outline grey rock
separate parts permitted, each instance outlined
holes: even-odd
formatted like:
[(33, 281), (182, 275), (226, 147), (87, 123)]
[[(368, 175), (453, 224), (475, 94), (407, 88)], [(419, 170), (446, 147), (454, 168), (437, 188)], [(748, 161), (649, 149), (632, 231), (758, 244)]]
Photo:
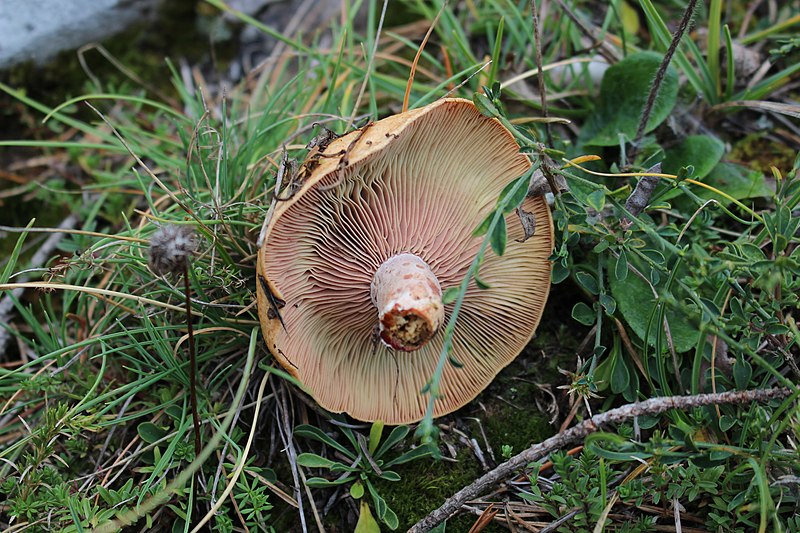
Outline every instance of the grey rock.
[(153, 19), (162, 0), (0, 0), (0, 68), (6, 68), (22, 62), (31, 61), (41, 65), (60, 51), (79, 48), (85, 44), (108, 37), (125, 29), (132, 24)]

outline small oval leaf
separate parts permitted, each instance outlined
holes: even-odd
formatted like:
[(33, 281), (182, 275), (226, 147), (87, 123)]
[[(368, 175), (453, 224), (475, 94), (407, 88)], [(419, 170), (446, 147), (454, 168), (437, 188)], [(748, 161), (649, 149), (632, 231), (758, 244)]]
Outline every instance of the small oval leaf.
[(363, 485), (360, 481), (356, 481), (351, 487), (349, 492), (351, 497), (355, 499), (360, 499), (364, 494), (365, 490)]
[(595, 314), (593, 310), (586, 304), (582, 302), (577, 302), (572, 310), (572, 316), (575, 320), (584, 325), (589, 326), (594, 325), (595, 318)]
[(150, 422), (143, 422), (137, 426), (137, 432), (142, 440), (148, 444), (152, 444), (164, 438), (167, 434), (166, 430)]
[(617, 280), (623, 281), (627, 278), (628, 272), (628, 265), (626, 253), (624, 250), (621, 250), (618, 258), (615, 265), (614, 274)]
[(507, 240), (507, 231), (505, 219), (502, 217), (498, 217), (490, 236), (490, 245), (497, 256), (502, 256), (505, 252)]
[(297, 463), (302, 466), (310, 468), (329, 468), (334, 465), (335, 462), (313, 453), (301, 453), (297, 458)]
[(457, 286), (453, 286), (455, 287), (450, 287), (443, 291), (442, 298), (442, 303), (446, 305), (451, 304), (455, 302), (458, 296), (460, 288)]

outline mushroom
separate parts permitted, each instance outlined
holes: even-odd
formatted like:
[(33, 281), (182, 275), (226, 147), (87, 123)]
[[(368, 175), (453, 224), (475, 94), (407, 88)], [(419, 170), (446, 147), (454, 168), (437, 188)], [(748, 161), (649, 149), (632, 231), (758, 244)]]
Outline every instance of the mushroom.
[[(267, 347), (287, 371), (299, 380), (321, 406), (332, 412), (346, 412), (358, 420), (403, 424), (420, 420), (425, 414), (427, 398), (421, 391), (433, 374), (442, 348), (443, 334), (435, 334), (446, 321), (450, 307), (442, 303), (442, 290), (460, 285), (484, 238), (473, 235), (475, 229), (494, 208), (504, 187), (532, 166), (509, 132), (496, 120), (482, 115), (468, 99), (442, 99), (430, 105), (386, 118), (334, 140), (321, 151), (313, 149), (271, 214), (258, 255), (258, 310)], [(529, 239), (515, 214), (507, 215), (508, 245), (503, 257), (488, 252), (479, 270), (480, 279), (490, 286), (484, 291), (472, 283), (465, 296), (453, 338), (452, 356), (463, 366), (446, 366), (433, 416), (445, 415), (469, 402), (525, 347), (537, 326), (549, 291), (553, 237), (552, 220), (544, 198), (526, 198), (520, 209), (536, 220), (536, 233)]]

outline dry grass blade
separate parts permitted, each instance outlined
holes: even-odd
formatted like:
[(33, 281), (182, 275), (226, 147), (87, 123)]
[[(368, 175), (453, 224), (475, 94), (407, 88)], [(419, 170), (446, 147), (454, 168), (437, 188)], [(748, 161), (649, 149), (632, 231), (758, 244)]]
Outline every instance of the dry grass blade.
[[(58, 283), (42, 282), (27, 282), (24, 283), (0, 284), (0, 291), (9, 290), (13, 290), (19, 288), (32, 288), (46, 290), (65, 290), (83, 292), (95, 296), (103, 296), (133, 300), (143, 305), (154, 306), (173, 311), (184, 312), (184, 307), (173, 305), (148, 298), (131, 294), (110, 290), (81, 286)], [(202, 316), (201, 312), (194, 310), (192, 312), (193, 316)]]
[(444, 11), (449, 1), (445, 0), (436, 16), (430, 25), (423, 40), (420, 45), (413, 61), (408, 80), (403, 100), (402, 112), (406, 112), (408, 108), (411, 89), (413, 85), (414, 78), (418, 62), (430, 36), (432, 33), (440, 17)]
[(800, 105), (796, 104), (790, 104), (778, 102), (749, 100), (737, 100), (714, 105), (710, 110), (717, 111), (727, 110), (733, 108), (747, 108), (776, 113), (800, 119)]
[(263, 376), (258, 388), (251, 427), (245, 446), (241, 453), (228, 482), (225, 488), (212, 508), (197, 523), (190, 533), (196, 533), (203, 528), (223, 505), (226, 499), (231, 493), (239, 477), (242, 473), (244, 469), (254, 437), (257, 426), (257, 422), (266, 385), (271, 374), (265, 373)]

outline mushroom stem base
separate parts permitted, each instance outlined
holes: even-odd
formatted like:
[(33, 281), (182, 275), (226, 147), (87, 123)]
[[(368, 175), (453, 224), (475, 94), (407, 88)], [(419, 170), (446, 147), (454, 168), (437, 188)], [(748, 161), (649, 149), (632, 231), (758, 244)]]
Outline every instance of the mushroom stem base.
[(442, 291), (438, 280), (428, 265), (418, 256), (408, 253), (402, 253), (389, 258), (377, 270), (371, 284), (371, 298), (378, 311), (380, 338), (389, 347), (403, 351), (414, 351), (425, 345), (434, 335), (444, 320), (444, 306), (442, 302)]

